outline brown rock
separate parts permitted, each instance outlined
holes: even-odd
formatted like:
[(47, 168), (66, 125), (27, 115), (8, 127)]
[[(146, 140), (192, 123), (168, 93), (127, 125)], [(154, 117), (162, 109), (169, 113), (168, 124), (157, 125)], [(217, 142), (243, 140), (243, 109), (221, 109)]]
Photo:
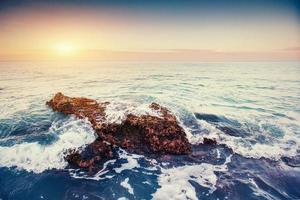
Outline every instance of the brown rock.
[(112, 149), (114, 145), (121, 147), (135, 153), (149, 153), (172, 154), (189, 154), (191, 151), (191, 145), (187, 140), (186, 135), (182, 127), (180, 127), (176, 118), (167, 108), (163, 107), (156, 103), (152, 103), (149, 107), (157, 112), (161, 115), (160, 117), (148, 115), (137, 116), (132, 114), (127, 115), (126, 119), (120, 124), (106, 122), (106, 116), (105, 109), (109, 102), (99, 103), (95, 100), (79, 97), (68, 97), (58, 92), (51, 100), (46, 103), (49, 106), (54, 110), (66, 114), (72, 114), (79, 118), (87, 118), (90, 122), (98, 137), (93, 143), (88, 146), (92, 149), (92, 159), (84, 160), (78, 152), (73, 152), (66, 157), (66, 160), (70, 163), (82, 168), (90, 168), (96, 161), (113, 157)]

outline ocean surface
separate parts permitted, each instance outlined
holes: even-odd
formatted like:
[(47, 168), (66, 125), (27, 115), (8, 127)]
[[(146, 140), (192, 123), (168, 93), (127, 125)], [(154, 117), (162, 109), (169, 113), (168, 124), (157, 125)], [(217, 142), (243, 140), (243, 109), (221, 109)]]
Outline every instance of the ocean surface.
[[(230, 200), (241, 199), (300, 199), (300, 62), (227, 62), (189, 63), (179, 62), (175, 63), (159, 62), (150, 63), (139, 62), (0, 62), (0, 200), (69, 199), (163, 199), (226, 199)], [(188, 139), (193, 145), (193, 154), (188, 156), (160, 156), (150, 157), (128, 153), (122, 149), (118, 149), (119, 158), (105, 163), (102, 170), (93, 176), (82, 170), (72, 169), (63, 159), (67, 149), (74, 148), (81, 149), (95, 139), (94, 131), (86, 120), (80, 120), (54, 112), (44, 105), (57, 91), (69, 96), (82, 96), (112, 103), (107, 113), (109, 120), (114, 121), (122, 120), (126, 114), (133, 112), (138, 114), (149, 113), (148, 103), (155, 102), (167, 107), (175, 114), (186, 131)], [(219, 143), (215, 145), (203, 144), (204, 137), (214, 139)]]

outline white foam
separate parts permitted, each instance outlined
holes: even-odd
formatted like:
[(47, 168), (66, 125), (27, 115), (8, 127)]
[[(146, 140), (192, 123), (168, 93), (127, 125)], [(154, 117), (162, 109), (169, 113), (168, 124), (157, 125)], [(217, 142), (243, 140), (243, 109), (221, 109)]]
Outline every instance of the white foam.
[(129, 193), (133, 195), (134, 193), (133, 189), (129, 183), (128, 184), (129, 178), (127, 178), (119, 184), (121, 185), (121, 186), (127, 189)]
[(70, 169), (68, 170), (70, 174), (73, 178), (80, 179), (84, 179), (97, 180), (97, 181), (105, 179), (110, 179), (114, 177), (113, 175), (107, 175), (108, 172), (109, 174), (109, 170), (107, 170), (107, 166), (110, 164), (114, 164), (116, 161), (116, 159), (112, 159), (114, 160), (109, 160), (103, 164), (103, 168), (95, 174), (96, 175), (91, 176), (85, 172), (81, 171), (79, 170), (81, 169)]
[(216, 149), (217, 153), (217, 159), (220, 159), (221, 157), (221, 155), (219, 149)]
[(62, 123), (60, 121), (53, 123), (49, 130), (49, 134), (57, 134), (58, 139), (53, 143), (49, 145), (43, 145), (36, 142), (29, 142), (18, 144), (8, 147), (0, 147), (0, 166), (5, 167), (17, 167), (17, 169), (22, 169), (36, 173), (40, 173), (48, 169), (62, 169), (66, 167), (67, 163), (64, 159), (64, 152), (69, 149), (76, 149), (92, 142), (95, 140), (94, 132), (88, 122), (83, 120), (79, 120), (72, 117)]
[(263, 189), (258, 186), (253, 178), (249, 178), (249, 181), (245, 182), (245, 184), (249, 184), (252, 190), (253, 190), (253, 194), (259, 197), (261, 197), (265, 199), (271, 199), (269, 200), (277, 199), (279, 198), (277, 198), (268, 192), (264, 191)]
[[(83, 172), (78, 169), (70, 169), (68, 170), (70, 174), (73, 178), (82, 179), (84, 179), (97, 180), (97, 181), (105, 179), (110, 179), (114, 177), (114, 175), (108, 175), (109, 171), (110, 172), (107, 168), (108, 165), (114, 164), (118, 160), (114, 159), (113, 160), (109, 160), (105, 162), (102, 169), (94, 175), (92, 176)], [(147, 159), (143, 156), (135, 154), (130, 154), (125, 151), (126, 150), (121, 149), (119, 150), (118, 151), (119, 159), (123, 159), (127, 161), (124, 163), (122, 163), (120, 167), (113, 168), (114, 171), (119, 174), (120, 173), (125, 170), (133, 170), (139, 168), (141, 168), (140, 164), (138, 163), (138, 159), (143, 158)], [(149, 167), (148, 170), (154, 170), (153, 168)]]
[(191, 185), (190, 181), (194, 181), (204, 187), (209, 188), (211, 193), (215, 191), (216, 187), (217, 177), (214, 172), (217, 171), (227, 171), (227, 165), (231, 160), (231, 156), (227, 157), (225, 163), (221, 165), (212, 165), (207, 163), (203, 163), (199, 165), (190, 165), (167, 169), (162, 168), (162, 174), (158, 177), (158, 182), (161, 187), (153, 194), (153, 199), (159, 200), (170, 199), (186, 199), (197, 200), (195, 188)]
[(161, 117), (161, 115), (160, 113), (156, 111), (151, 109), (147, 103), (141, 104), (137, 103), (121, 102), (111, 102), (111, 103), (107, 105), (105, 112), (106, 112), (106, 117), (107, 123), (115, 123), (119, 124), (127, 118), (125, 117), (129, 114), (132, 114), (138, 116), (145, 115), (149, 115), (154, 116)]
[(129, 200), (125, 197), (121, 197), (119, 198), (117, 199), (119, 200)]
[[(231, 136), (222, 132), (222, 131), (218, 129), (214, 126), (203, 120), (198, 120), (198, 123), (201, 125), (202, 129), (208, 130), (209, 134), (201, 134), (193, 135), (187, 127), (184, 127), (185, 131), (186, 131), (188, 140), (193, 144), (197, 144), (202, 143), (204, 138), (215, 139), (219, 144), (223, 144), (232, 149), (236, 153), (249, 158), (256, 158), (258, 159), (263, 157), (268, 158), (275, 160), (279, 160), (283, 156), (293, 156), (297, 155), (297, 150), (299, 147), (300, 141), (299, 136), (293, 135), (290, 130), (285, 130), (285, 135), (281, 138), (274, 138), (272, 143), (266, 144), (268, 143), (263, 144), (259, 143), (252, 144), (250, 141), (255, 139), (255, 135), (247, 137), (237, 137)], [(289, 144), (288, 141), (293, 141), (297, 144), (293, 145)]]
[(116, 168), (114, 169), (116, 173), (120, 173), (125, 170), (130, 170), (136, 168), (140, 168), (141, 166), (139, 164), (137, 159), (142, 158), (143, 156), (135, 154), (129, 154), (124, 150), (120, 150), (119, 153), (119, 158), (121, 158), (122, 160), (122, 158), (127, 160), (127, 162), (122, 164), (119, 168)]
[[(266, 144), (256, 143), (254, 144), (250, 143), (250, 140), (255, 140), (253, 137), (257, 136), (255, 135), (244, 138), (231, 136), (224, 133), (208, 123), (202, 120), (198, 120), (201, 126), (209, 130), (209, 135), (194, 135), (189, 139), (193, 143), (202, 142), (203, 137), (214, 139), (220, 144), (224, 144), (230, 148), (236, 153), (249, 158), (256, 158), (258, 159), (263, 157), (268, 158), (275, 160), (279, 160), (283, 156), (293, 156), (297, 155), (297, 146), (299, 146), (299, 137), (291, 134), (286, 130), (284, 137), (280, 138), (273, 138), (272, 144)], [(293, 141), (297, 144), (294, 146), (288, 143), (288, 141)]]

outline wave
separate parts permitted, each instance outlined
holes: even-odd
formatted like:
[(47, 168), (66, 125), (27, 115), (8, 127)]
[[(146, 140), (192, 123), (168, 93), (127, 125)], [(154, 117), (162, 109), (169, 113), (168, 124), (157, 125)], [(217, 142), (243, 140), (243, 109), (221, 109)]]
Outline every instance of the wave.
[(150, 108), (148, 103), (140, 103), (128, 102), (122, 101), (124, 102), (112, 102), (108, 104), (105, 111), (106, 115), (107, 123), (117, 123), (119, 124), (126, 119), (127, 114), (132, 114), (137, 116), (146, 115), (150, 115), (154, 116), (161, 117), (160, 113)]
[[(242, 121), (225, 117), (226, 116), (203, 113), (194, 113), (182, 107), (170, 104), (166, 106), (171, 108), (172, 112), (176, 117), (181, 125), (184, 129), (190, 142), (196, 145), (202, 143), (204, 138), (214, 139), (218, 142), (216, 143), (223, 144), (234, 151), (233, 152), (248, 158), (267, 158), (275, 160), (279, 160), (283, 157), (292, 157), (297, 155), (299, 147), (300, 141), (299, 135), (296, 135), (298, 127), (290, 123), (290, 121), (280, 120), (269, 121), (266, 119), (262, 120), (250, 119), (246, 119)], [(107, 113), (107, 117), (110, 122), (120, 123), (125, 118), (127, 114), (132, 113), (138, 115), (147, 114), (160, 117), (159, 113), (150, 109), (146, 103), (134, 103), (124, 102), (122, 103), (112, 103), (108, 106)]]
[(65, 120), (53, 122), (49, 130), (49, 134), (54, 132), (57, 136), (57, 140), (52, 143), (47, 145), (41, 144), (38, 141), (34, 142), (26, 142), (7, 147), (0, 147), (0, 167), (16, 167), (17, 169), (30, 171), (31, 172), (40, 173), (46, 170), (53, 169), (62, 169), (66, 167), (67, 163), (64, 159), (65, 152), (69, 149), (79, 149), (84, 146), (94, 141), (95, 139), (94, 131), (91, 127), (90, 123), (84, 120), (80, 120), (70, 117)]
[[(263, 124), (257, 124), (258, 127), (264, 129), (263, 131), (256, 129), (252, 130), (240, 121), (231, 119), (224, 116), (204, 113), (194, 113), (181, 107), (177, 107), (173, 105), (169, 106), (186, 132), (190, 142), (195, 145), (203, 143), (204, 138), (215, 139), (219, 144), (223, 144), (232, 149), (233, 152), (249, 158), (259, 158), (263, 157), (278, 160), (284, 157), (291, 157), (297, 155), (299, 147), (299, 138), (296, 134), (287, 134), (294, 131), (287, 128), (296, 128), (291, 126), (283, 125), (287, 130), (280, 130), (270, 124), (264, 127)], [(10, 167), (14, 167), (38, 173), (48, 169), (62, 169), (67, 166), (67, 162), (63, 159), (65, 150), (79, 148), (90, 143), (95, 139), (94, 132), (90, 126), (89, 122), (71, 117), (66, 120), (61, 119), (53, 122), (48, 130), (43, 131), (43, 137), (47, 137), (47, 134), (51, 135), (56, 134), (57, 140), (48, 145), (41, 142), (28, 142), (28, 141), (10, 146), (0, 146), (0, 166)], [(126, 117), (130, 113), (140, 116), (144, 114), (160, 117), (160, 113), (155, 111), (150, 108), (148, 103), (129, 102), (124, 101), (119, 103), (112, 102), (107, 106), (106, 115), (108, 123), (121, 123)], [(277, 131), (280, 137), (267, 136), (266, 130), (273, 134)], [(258, 141), (259, 134), (266, 138), (264, 142)], [(135, 160), (127, 156), (131, 164)], [(102, 175), (103, 171), (99, 171), (98, 178)], [(9, 135), (19, 135), (15, 131)], [(77, 177), (76, 173), (74, 170), (72, 176)], [(120, 159), (125, 153), (119, 153)], [(117, 174), (119, 169), (114, 169)], [(5, 138), (7, 141), (10, 137)]]
[[(223, 144), (233, 150), (233, 152), (248, 158), (256, 158), (258, 159), (263, 157), (275, 160), (278, 160), (285, 156), (290, 157), (296, 156), (298, 154), (300, 139), (298, 135), (293, 132), (293, 126), (284, 126), (286, 127), (279, 136), (276, 135), (277, 131), (272, 124), (264, 125), (266, 124), (257, 124), (258, 128), (263, 130), (250, 130), (250, 132), (247, 132), (241, 128), (236, 128), (231, 126), (232, 124), (223, 121), (222, 117), (219, 117), (211, 115), (206, 115), (200, 119), (197, 119), (197, 122), (205, 134), (191, 134), (192, 130), (188, 127), (185, 127), (185, 130), (189, 133), (187, 134), (189, 141), (193, 144), (198, 144), (203, 143), (204, 138), (214, 139), (219, 144)], [(264, 141), (259, 141), (260, 137), (264, 139)], [(225, 118), (225, 121), (229, 120)]]

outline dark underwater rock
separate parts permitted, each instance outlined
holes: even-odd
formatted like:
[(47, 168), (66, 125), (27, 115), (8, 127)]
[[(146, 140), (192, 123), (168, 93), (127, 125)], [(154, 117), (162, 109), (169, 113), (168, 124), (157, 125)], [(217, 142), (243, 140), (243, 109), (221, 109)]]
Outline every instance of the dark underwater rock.
[(203, 144), (212, 145), (217, 145), (217, 141), (215, 139), (205, 138), (203, 140)]
[(107, 122), (105, 110), (109, 102), (98, 103), (97, 101), (91, 99), (80, 97), (70, 97), (66, 96), (61, 93), (57, 93), (51, 100), (46, 103), (49, 106), (55, 111), (63, 113), (67, 115), (72, 114), (79, 118), (87, 118), (90, 122), (98, 137), (92, 144), (88, 145), (87, 148), (91, 149), (90, 154), (88, 159), (77, 152), (70, 152), (66, 158), (69, 163), (82, 168), (90, 168), (96, 161), (107, 159), (114, 157), (113, 150), (114, 146), (122, 147), (123, 148), (130, 152), (142, 154), (148, 153), (171, 154), (179, 155), (191, 153), (191, 145), (187, 139), (184, 130), (179, 124), (175, 116), (166, 108), (154, 103), (149, 105), (150, 108), (158, 112), (161, 116), (142, 115), (138, 116), (131, 114), (127, 115), (125, 119), (120, 124)]

